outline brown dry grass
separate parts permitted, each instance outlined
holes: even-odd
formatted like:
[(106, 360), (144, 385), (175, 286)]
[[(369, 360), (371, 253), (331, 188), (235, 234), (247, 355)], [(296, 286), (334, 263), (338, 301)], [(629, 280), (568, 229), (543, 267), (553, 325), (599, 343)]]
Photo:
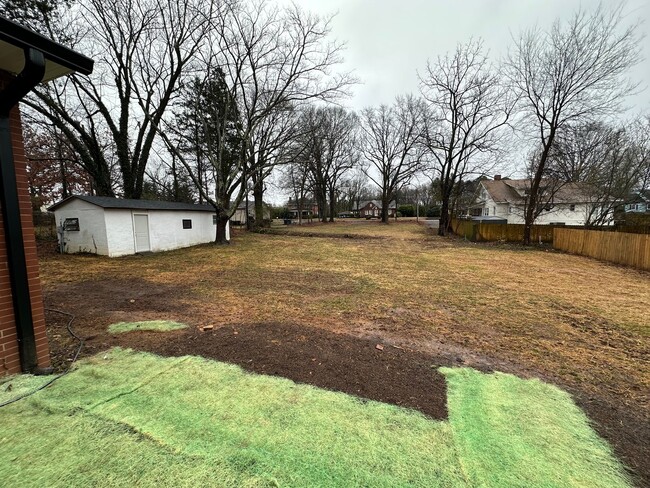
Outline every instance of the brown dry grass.
[[(196, 325), (248, 324), (270, 322), (312, 325), (362, 334), (374, 334), (425, 349), (435, 347), (461, 355), (471, 364), (473, 354), (510, 364), (590, 394), (615, 398), (649, 416), (650, 366), (648, 341), (650, 334), (650, 274), (581, 257), (514, 246), (483, 246), (435, 237), (411, 221), (385, 225), (372, 220), (290, 228), (292, 232), (378, 237), (374, 239), (308, 238), (289, 235), (242, 234), (236, 237), (233, 245), (225, 247), (204, 246), (141, 257), (134, 256), (116, 259), (79, 256), (53, 256), (43, 259), (41, 273), (46, 291), (65, 289), (66, 283), (84, 283), (84, 287), (108, 279), (129, 283), (143, 281), (168, 288), (171, 318)], [(131, 320), (143, 320), (151, 318), (145, 309)]]

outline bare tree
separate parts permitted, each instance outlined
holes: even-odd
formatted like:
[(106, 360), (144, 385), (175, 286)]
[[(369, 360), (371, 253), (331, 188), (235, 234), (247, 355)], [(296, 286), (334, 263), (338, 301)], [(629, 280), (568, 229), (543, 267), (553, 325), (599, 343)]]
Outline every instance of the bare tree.
[(357, 164), (358, 160), (355, 148), (355, 137), (357, 126), (357, 118), (355, 114), (339, 107), (309, 107), (304, 112), (300, 122), (301, 132), (297, 142), (299, 148), (300, 160), (305, 163), (310, 180), (311, 187), (319, 207), (319, 217), (323, 222), (334, 221), (337, 197), (340, 190), (343, 175)]
[(368, 186), (369, 179), (359, 166), (356, 171), (353, 171), (351, 175), (347, 177), (341, 185), (343, 191), (343, 195), (342, 199), (345, 205), (346, 210), (354, 212), (359, 210), (360, 202), (365, 199), (370, 199), (370, 190)]
[(297, 112), (291, 104), (286, 104), (269, 113), (253, 131), (252, 139), (249, 145), (248, 172), (251, 179), (255, 211), (255, 227), (265, 226), (263, 197), (266, 190), (265, 182), (276, 167), (288, 163), (293, 155), (291, 145), (300, 132), (298, 125), (299, 117)]
[(467, 175), (487, 174), (497, 161), (496, 157), (502, 148), (502, 142), (514, 105), (500, 81), (500, 74), (491, 67), (480, 42), (471, 41), (464, 45), (459, 45), (454, 53), (438, 58), (435, 63), (428, 62), (425, 74), (420, 76), (421, 92), (427, 102), (427, 113), (424, 121), (422, 144), (426, 148), (432, 180), (437, 181), (440, 190), (441, 208), (439, 235), (446, 235), (450, 224), (450, 212), (454, 191)]
[(25, 103), (57, 126), (70, 142), (85, 168), (93, 177), (99, 195), (114, 195), (114, 190), (110, 180), (110, 167), (104, 134), (109, 136), (111, 152), (116, 155), (119, 164), (122, 194), (128, 198), (141, 198), (145, 171), (160, 123), (175, 95), (192, 60), (205, 40), (217, 0), (178, 2), (174, 0), (82, 0), (78, 5), (79, 18), (75, 20), (79, 30), (75, 47), (96, 60), (95, 72), (88, 78), (73, 76), (37, 89)]
[(640, 121), (636, 121), (623, 128), (616, 128), (600, 123), (590, 123), (569, 127), (557, 135), (556, 141), (550, 153), (548, 165), (559, 181), (570, 183), (581, 183), (580, 188), (588, 205), (586, 210), (585, 225), (592, 226), (599, 226), (611, 223), (614, 217), (614, 210), (641, 184), (647, 171), (647, 163), (644, 152)]
[(332, 18), (318, 16), (304, 11), (295, 3), (284, 8), (265, 0), (257, 0), (252, 2), (230, 3), (223, 11), (213, 29), (212, 49), (216, 62), (224, 71), (227, 82), (237, 103), (241, 119), (241, 137), (245, 142), (246, 179), (252, 178), (256, 209), (261, 210), (265, 179), (274, 165), (286, 161), (280, 154), (292, 130), (292, 112), (311, 100), (331, 101), (347, 95), (347, 88), (356, 81), (349, 73), (335, 73), (334, 68), (342, 62), (343, 44), (329, 40)]
[[(306, 13), (294, 5), (282, 8), (265, 1), (227, 3), (212, 21), (207, 48), (201, 52), (196, 64), (205, 75), (202, 79), (205, 86), (211, 89), (217, 87), (210, 80), (218, 79), (220, 106), (212, 106), (204, 121), (213, 128), (203, 136), (211, 134), (204, 156), (209, 163), (208, 188), (200, 189), (203, 199), (214, 206), (217, 213), (217, 242), (224, 243), (227, 222), (248, 192), (248, 181), (252, 178), (254, 182), (254, 195), (261, 200), (268, 169), (282, 159), (283, 142), (292, 128), (291, 114), (295, 107), (312, 99), (328, 100), (342, 95), (351, 81), (350, 76), (333, 73), (333, 67), (340, 62), (339, 54), (342, 48), (339, 44), (327, 41), (330, 20)], [(175, 120), (168, 120), (159, 132), (168, 149), (177, 156), (198, 184), (198, 177), (190, 161), (182, 156), (178, 140), (173, 139)], [(203, 98), (201, 105), (209, 108), (209, 101)], [(287, 121), (282, 129), (278, 121)]]
[(641, 174), (635, 189), (642, 190), (650, 188), (650, 114), (637, 120), (632, 129), (632, 140), (635, 148), (635, 152), (634, 156), (637, 160), (640, 167), (642, 167)]
[[(299, 225), (302, 225), (303, 212), (307, 202), (307, 198), (311, 190), (310, 185), (309, 169), (307, 164), (299, 160), (300, 155), (297, 155), (293, 161), (285, 166), (282, 179), (282, 186), (290, 191), (296, 206), (298, 221)], [(311, 215), (311, 207), (308, 214)]]
[(376, 108), (365, 108), (361, 114), (361, 140), (362, 154), (369, 164), (365, 171), (366, 175), (380, 189), (382, 206), (382, 222), (388, 223), (388, 211), (389, 205), (398, 190), (411, 179), (421, 166), (421, 156), (417, 149), (421, 138), (421, 128), (423, 120), (424, 110), (421, 101), (411, 95), (403, 97), (398, 97), (392, 106), (382, 105)]
[[(525, 179), (509, 183), (517, 192), (523, 199), (523, 208), (512, 207), (512, 211), (525, 219), (527, 215), (531, 215), (534, 222), (543, 213), (554, 212), (563, 192), (569, 192), (574, 200), (576, 195), (581, 195), (585, 200), (584, 186), (568, 181), (561, 170), (550, 162), (553, 157), (549, 155), (549, 162), (544, 172), (544, 177), (540, 180), (537, 192), (537, 196), (534, 200), (530, 198), (532, 181), (537, 173), (542, 149), (538, 147), (529, 153)], [(556, 150), (552, 149), (550, 155)]]
[(557, 20), (547, 32), (536, 28), (521, 33), (508, 57), (506, 65), (506, 74), (512, 88), (520, 97), (523, 120), (541, 150), (532, 175), (525, 220), (524, 243), (529, 244), (535, 211), (551, 150), (559, 133), (570, 124), (576, 124), (620, 111), (623, 99), (635, 89), (635, 85), (626, 78), (626, 71), (639, 61), (640, 46), (637, 24), (624, 26), (623, 4), (612, 10), (606, 10), (601, 4), (591, 14), (580, 9), (566, 24)]

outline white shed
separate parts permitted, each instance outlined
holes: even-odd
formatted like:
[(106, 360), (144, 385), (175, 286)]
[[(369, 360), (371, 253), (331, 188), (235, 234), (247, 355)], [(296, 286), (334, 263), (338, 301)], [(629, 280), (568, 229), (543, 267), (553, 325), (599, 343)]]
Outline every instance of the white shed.
[[(154, 252), (175, 249), (214, 241), (216, 234), (216, 216), (214, 208), (208, 205), (89, 196), (72, 196), (52, 206), (49, 210), (54, 212), (63, 251), (67, 253), (87, 252), (114, 257), (150, 251)], [(229, 225), (225, 235), (230, 239)]]

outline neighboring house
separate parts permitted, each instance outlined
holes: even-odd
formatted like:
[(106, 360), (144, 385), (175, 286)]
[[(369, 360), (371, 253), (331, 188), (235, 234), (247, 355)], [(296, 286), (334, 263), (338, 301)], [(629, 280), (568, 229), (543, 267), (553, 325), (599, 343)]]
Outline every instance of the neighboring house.
[(650, 213), (650, 189), (647, 189), (634, 192), (626, 202), (624, 208), (626, 213)]
[[(114, 257), (144, 252), (152, 252), (170, 250), (214, 241), (216, 236), (216, 215), (213, 206), (159, 201), (136, 200), (91, 196), (72, 196), (52, 206), (49, 210), (54, 212), (57, 225), (59, 229), (59, 239), (62, 251), (68, 253), (87, 252)], [(230, 229), (228, 225), (225, 238), (230, 239)]]
[(37, 85), (76, 72), (87, 76), (93, 70), (93, 61), (49, 39), (0, 16), (0, 209), (0, 319), (0, 376), (15, 374), (20, 372), (33, 373), (51, 372), (48, 340), (46, 334), (44, 310), (32, 216), (32, 207), (27, 178), (22, 126), (18, 104), (22, 98)]
[[(509, 224), (524, 224), (525, 204), (528, 197), (530, 185), (530, 181), (526, 179), (517, 180), (503, 179), (497, 176), (494, 180), (484, 180), (480, 181), (474, 201), (469, 210), (469, 216), (494, 216), (506, 219)], [(548, 202), (549, 196), (542, 196), (543, 209), (535, 221), (535, 224), (584, 225), (593, 207), (585, 185), (580, 183), (568, 183), (559, 188)]]
[[(368, 201), (364, 201), (360, 202), (357, 210), (360, 218), (381, 218), (382, 204), (380, 200), (372, 200)], [(388, 212), (388, 216), (392, 218), (396, 216), (396, 201), (394, 200), (389, 203)]]
[(298, 206), (297, 202), (290, 197), (286, 206), (288, 211), (290, 214), (292, 219), (298, 219), (299, 213), (302, 213), (302, 218), (305, 219), (314, 218), (318, 216), (318, 204), (309, 200), (303, 201), (302, 205)]
[[(253, 220), (255, 219), (255, 205), (253, 201), (249, 201), (248, 206), (248, 212), (246, 212), (246, 202), (242, 202), (237, 208), (231, 219), (231, 223), (234, 225), (246, 225), (248, 216)], [(269, 206), (265, 203), (263, 204), (264, 212), (263, 216), (264, 220), (270, 220), (270, 213)]]

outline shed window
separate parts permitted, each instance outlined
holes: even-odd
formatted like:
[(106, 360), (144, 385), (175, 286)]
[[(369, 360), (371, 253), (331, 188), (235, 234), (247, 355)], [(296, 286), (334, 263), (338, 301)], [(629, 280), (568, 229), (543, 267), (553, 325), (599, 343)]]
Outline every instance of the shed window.
[(68, 218), (64, 220), (63, 225), (63, 229), (66, 231), (78, 231), (80, 230), (79, 223), (79, 219), (77, 218)]
[(215, 215), (212, 216), (213, 225), (216, 225), (217, 223), (217, 216)]
[(576, 204), (571, 204), (570, 207), (570, 211), (575, 211), (576, 206), (574, 205)]
[(190, 219), (182, 219), (183, 229), (192, 229), (192, 220)]

